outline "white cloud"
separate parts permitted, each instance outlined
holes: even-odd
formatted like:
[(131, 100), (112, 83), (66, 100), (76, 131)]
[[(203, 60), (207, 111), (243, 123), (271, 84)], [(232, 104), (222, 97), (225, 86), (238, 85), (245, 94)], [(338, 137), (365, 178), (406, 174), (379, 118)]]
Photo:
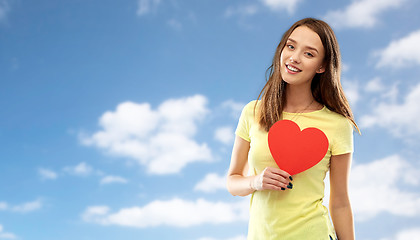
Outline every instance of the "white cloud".
[(229, 111), (232, 118), (237, 120), (238, 119), (240, 115), (242, 110), (246, 104), (239, 102), (237, 102), (233, 100), (225, 100), (221, 105), (223, 109), (227, 109)]
[(161, 1), (162, 0), (139, 0), (138, 3), (137, 15), (142, 16), (147, 14), (153, 11), (157, 11), (156, 10), (159, 5)]
[(12, 210), (10, 211), (16, 212), (25, 213), (34, 211), (39, 209), (42, 208), (42, 204), (41, 200), (35, 200), (35, 201), (23, 203), (24, 204), (14, 206), (10, 208)]
[(357, 81), (353, 80), (342, 80), (342, 85), (346, 96), (348, 100), (351, 107), (355, 107), (360, 98), (359, 87), (359, 85)]
[(43, 168), (39, 168), (38, 170), (38, 174), (40, 175), (42, 179), (47, 180), (52, 180), (57, 178), (58, 177), (57, 173), (51, 170)]
[(420, 235), (420, 228), (410, 228), (412, 229), (407, 229), (403, 230), (396, 234), (397, 235), (392, 238), (388, 239), (381, 239), (384, 240), (399, 240), (414, 239), (418, 239)]
[(197, 239), (200, 240), (246, 240), (247, 238), (247, 237), (243, 235), (239, 235), (234, 237), (221, 239), (220, 238), (204, 237)]
[(16, 57), (15, 57), (11, 59), (11, 70), (14, 71), (18, 70), (20, 66), (19, 61), (20, 60)]
[(7, 15), (10, 11), (10, 6), (9, 1), (5, 0), (0, 0), (0, 23), (6, 20), (7, 19)]
[(383, 98), (384, 99), (388, 100), (388, 103), (396, 103), (399, 93), (398, 84), (399, 84), (398, 82), (389, 87), (387, 87), (387, 91), (383, 92), (382, 96)]
[(5, 202), (0, 202), (0, 210), (7, 210), (8, 208), (8, 204)]
[(289, 14), (290, 14), (294, 13), (297, 7), (297, 4), (301, 1), (299, 0), (261, 0), (264, 5), (270, 9), (275, 11), (286, 10), (287, 10)]
[(128, 180), (122, 177), (117, 176), (113, 176), (110, 175), (103, 177), (100, 182), (102, 184), (118, 183), (122, 183), (123, 184), (128, 183)]
[(64, 168), (64, 172), (65, 171), (73, 175), (80, 176), (86, 176), (90, 175), (93, 171), (93, 168), (86, 163), (84, 162), (82, 162), (75, 166), (68, 166)]
[(339, 10), (329, 11), (324, 18), (328, 22), (332, 25), (337, 28), (371, 28), (377, 25), (379, 15), (383, 12), (401, 6), (405, 0), (355, 0), (348, 6), (343, 10)]
[(0, 239), (17, 239), (17, 236), (15, 234), (6, 232), (3, 232), (3, 227), (0, 223)]
[(211, 202), (204, 199), (199, 199), (195, 201), (191, 201), (174, 198), (175, 199), (164, 201), (156, 200), (142, 207), (138, 207), (124, 208), (115, 213), (110, 213), (110, 209), (106, 206), (98, 206), (88, 207), (86, 211), (82, 214), (82, 219), (87, 222), (105, 225), (116, 225), (140, 228), (154, 227), (163, 225), (177, 227), (187, 227), (205, 224), (219, 224), (230, 223), (240, 221), (247, 221), (248, 217), (249, 200), (233, 203), (219, 202)]
[(376, 57), (379, 57), (379, 60), (376, 66), (379, 67), (388, 67), (397, 69), (416, 65), (420, 65), (420, 45), (418, 44), (420, 41), (420, 30), (415, 31), (409, 34), (409, 35), (397, 40), (392, 41), (386, 48), (376, 51), (372, 54)]
[(350, 64), (342, 62), (341, 69), (343, 73), (344, 71), (344, 73), (349, 71), (351, 68)]
[(382, 92), (385, 88), (380, 78), (378, 77), (376, 77), (368, 82), (365, 87), (365, 91), (370, 92)]
[(82, 219), (87, 222), (91, 222), (99, 224), (105, 224), (105, 219), (104, 219), (110, 210), (111, 209), (107, 206), (90, 206), (92, 207), (88, 207), (82, 215)]
[(232, 127), (227, 126), (225, 127), (221, 127), (215, 130), (214, 138), (224, 144), (228, 145), (233, 144), (234, 136), (234, 132), (232, 128)]
[[(363, 222), (373, 218), (379, 214), (385, 212), (398, 216), (411, 217), (417, 217), (420, 213), (420, 193), (401, 190), (401, 185), (412, 186), (418, 186), (420, 183), (420, 172), (417, 167), (397, 155), (393, 155), (385, 158), (362, 164), (354, 164), (351, 170), (349, 186), (349, 191), (352, 207), (354, 214), (355, 220)], [(325, 183), (325, 192), (324, 205), (328, 207), (329, 199), (329, 179), (327, 175)]]
[(397, 155), (393, 155), (388, 157), (368, 163), (355, 165), (352, 169), (350, 184), (352, 201), (356, 219), (360, 221), (367, 220), (375, 216), (381, 212), (387, 212), (394, 215), (401, 216), (414, 217), (420, 215), (420, 194), (416, 192), (410, 192), (405, 190), (401, 190), (401, 185), (405, 185), (418, 186), (420, 182), (420, 172), (417, 167), (411, 164)]
[(141, 103), (125, 102), (118, 105), (116, 111), (112, 112), (108, 111), (101, 116), (99, 123), (103, 129), (95, 133), (91, 136), (81, 136), (82, 143), (89, 146), (95, 146), (117, 156), (129, 157), (138, 161), (141, 165), (145, 165), (150, 173), (159, 174), (164, 174), (177, 173), (189, 163), (202, 161), (211, 161), (212, 157), (210, 149), (205, 143), (200, 144), (193, 140), (198, 128), (197, 123), (203, 119), (209, 111), (206, 106), (207, 100), (204, 96), (196, 95), (195, 96), (178, 99), (169, 99), (164, 102), (154, 111), (148, 103)]
[(416, 137), (420, 132), (420, 126), (419, 122), (420, 116), (420, 108), (417, 106), (420, 101), (420, 84), (413, 87), (411, 92), (408, 93), (403, 101), (404, 102), (400, 104), (393, 102), (381, 102), (373, 109), (372, 114), (368, 115), (362, 116), (360, 122), (361, 127), (368, 128), (377, 126), (382, 127), (386, 129), (391, 132), (394, 136), (401, 137)]
[(175, 19), (171, 19), (167, 21), (167, 23), (172, 29), (177, 30), (178, 30), (178, 31), (182, 29), (182, 23), (179, 21)]
[(242, 6), (232, 7), (228, 7), (225, 12), (224, 16), (228, 18), (234, 16), (238, 16), (245, 17), (255, 15), (258, 11), (259, 10), (257, 6), (255, 5), (240, 5)]
[(5, 202), (0, 202), (0, 210), (3, 211), (9, 211), (22, 213), (26, 213), (34, 211), (39, 209), (42, 208), (42, 201), (40, 200), (34, 200), (36, 201), (28, 202), (19, 205), (15, 205), (13, 206)]
[(226, 190), (226, 176), (219, 176), (218, 174), (214, 173), (209, 173), (199, 182), (195, 185), (194, 190), (209, 193), (215, 192), (218, 190)]
[(23, 203), (19, 205), (11, 205), (5, 202), (0, 202), (0, 210), (7, 211), (23, 213), (26, 213), (34, 211), (39, 209), (42, 208), (42, 201), (40, 200), (35, 200), (35, 201)]

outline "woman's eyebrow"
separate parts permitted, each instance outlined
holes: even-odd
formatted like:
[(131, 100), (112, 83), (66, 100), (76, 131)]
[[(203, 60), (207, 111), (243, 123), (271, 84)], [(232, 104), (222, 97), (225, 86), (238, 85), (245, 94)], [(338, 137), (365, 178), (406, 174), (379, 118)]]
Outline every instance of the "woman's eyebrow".
[[(317, 49), (313, 47), (309, 46), (305, 46), (303, 47), (317, 52), (318, 53), (319, 53)], [(290, 41), (296, 44), (297, 42), (297, 41), (291, 38), (288, 38), (288, 41)]]

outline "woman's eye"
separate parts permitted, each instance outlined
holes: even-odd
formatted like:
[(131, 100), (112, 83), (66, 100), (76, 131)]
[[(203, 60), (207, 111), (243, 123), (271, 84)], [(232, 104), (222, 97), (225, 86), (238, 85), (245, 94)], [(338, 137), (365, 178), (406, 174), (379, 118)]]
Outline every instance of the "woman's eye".
[(292, 50), (294, 49), (294, 46), (292, 45), (287, 45), (288, 48)]
[(314, 57), (315, 56), (311, 53), (307, 52), (306, 55), (310, 57)]

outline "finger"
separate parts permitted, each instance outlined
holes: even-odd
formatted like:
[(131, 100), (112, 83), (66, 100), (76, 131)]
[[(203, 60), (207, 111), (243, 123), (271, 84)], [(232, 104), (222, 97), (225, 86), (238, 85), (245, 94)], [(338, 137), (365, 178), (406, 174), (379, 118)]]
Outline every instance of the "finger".
[(291, 180), (293, 179), (290, 179), (291, 175), (285, 171), (281, 169), (277, 168), (269, 168), (268, 170), (273, 173), (281, 176), (284, 178), (287, 178)]
[(272, 190), (283, 191), (287, 189), (287, 188), (276, 185), (270, 184), (266, 183), (268, 184), (263, 185), (263, 189), (268, 190)]
[(268, 174), (264, 179), (263, 177), (263, 182), (265, 181), (269, 183), (270, 183), (283, 187), (287, 186), (289, 183), (289, 181), (288, 180), (283, 178), (278, 175), (274, 174)]
[(270, 178), (284, 183), (287, 184), (289, 183), (289, 178), (287, 177), (285, 177), (281, 175), (276, 172), (272, 172), (269, 170), (267, 170), (264, 175), (263, 177)]
[(280, 181), (272, 179), (267, 178), (263, 180), (263, 188), (265, 184), (266, 185), (270, 185), (280, 188), (287, 188), (287, 187), (289, 183), (280, 182)]

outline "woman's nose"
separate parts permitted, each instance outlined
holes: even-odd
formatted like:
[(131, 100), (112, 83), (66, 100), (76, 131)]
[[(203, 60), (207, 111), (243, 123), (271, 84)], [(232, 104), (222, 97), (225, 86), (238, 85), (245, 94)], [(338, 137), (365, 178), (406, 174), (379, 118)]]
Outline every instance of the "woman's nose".
[(291, 59), (289, 59), (291, 63), (300, 63), (299, 55), (298, 54), (294, 54), (289, 58)]

